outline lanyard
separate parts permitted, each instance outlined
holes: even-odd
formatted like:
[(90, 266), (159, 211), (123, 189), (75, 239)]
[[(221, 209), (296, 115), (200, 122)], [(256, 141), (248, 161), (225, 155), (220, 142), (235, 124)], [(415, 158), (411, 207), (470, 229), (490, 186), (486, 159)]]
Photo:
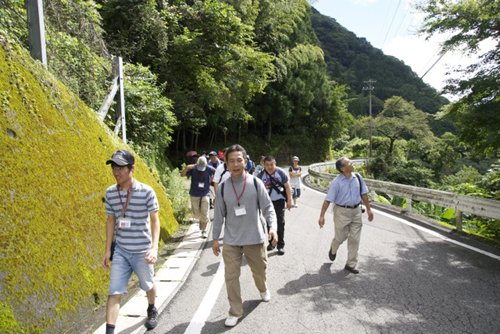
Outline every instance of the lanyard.
[(240, 205), (239, 200), (242, 196), (244, 192), (246, 187), (247, 178), (247, 174), (245, 171), (245, 177), (243, 189), (239, 197), (238, 195), (237, 195), (232, 178), (231, 176), (231, 181), (234, 192), (235, 193), (238, 204), (239, 207)]
[(132, 188), (133, 182), (132, 183), (127, 192), (127, 198), (125, 208), (123, 204), (122, 198), (118, 184), (117, 185), (117, 189), (120, 200), (122, 207), (123, 213), (123, 217), (125, 217), (125, 212), (128, 205), (129, 200), (128, 196), (129, 198), (130, 189)]

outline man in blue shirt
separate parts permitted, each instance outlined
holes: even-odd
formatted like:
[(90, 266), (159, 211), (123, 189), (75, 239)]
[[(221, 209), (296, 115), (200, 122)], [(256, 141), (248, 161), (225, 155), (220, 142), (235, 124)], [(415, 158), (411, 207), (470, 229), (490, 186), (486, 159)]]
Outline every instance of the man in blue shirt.
[(210, 183), (216, 170), (212, 167), (207, 165), (207, 161), (205, 157), (200, 157), (197, 161), (197, 163), (186, 166), (181, 172), (182, 177), (189, 175), (192, 176), (190, 189), (191, 203), (193, 212), (195, 219), (198, 219), (200, 223), (200, 230), (202, 230), (201, 238), (207, 238), (207, 233), (206, 228), (209, 221), (209, 207)]
[(209, 159), (208, 166), (210, 166), (216, 169), (222, 162), (218, 159), (217, 154), (215, 151), (211, 151), (209, 154)]
[[(264, 161), (264, 170), (256, 176), (261, 179), (262, 179), (273, 204), (277, 218), (277, 227), (278, 241), (277, 245), (278, 251), (278, 255), (284, 255), (285, 251), (284, 249), (285, 243), (284, 239), (285, 223), (285, 206), (289, 211), (292, 206), (292, 193), (287, 173), (282, 169), (276, 166), (276, 162), (274, 156), (267, 156)], [(274, 249), (274, 247), (270, 242), (266, 250), (270, 251)]]
[(358, 252), (362, 225), (362, 202), (366, 207), (368, 217), (368, 221), (372, 222), (373, 218), (367, 194), (368, 190), (362, 177), (357, 173), (353, 173), (354, 169), (353, 163), (348, 159), (343, 157), (336, 160), (336, 169), (341, 173), (331, 182), (330, 187), (322, 207), (319, 220), (319, 225), (321, 229), (325, 223), (324, 216), (330, 204), (334, 202), (334, 214), (335, 236), (332, 241), (329, 253), (329, 257), (331, 261), (335, 260), (337, 251), (340, 245), (347, 239), (348, 241), (348, 257), (345, 269), (357, 275), (360, 271), (356, 269)]

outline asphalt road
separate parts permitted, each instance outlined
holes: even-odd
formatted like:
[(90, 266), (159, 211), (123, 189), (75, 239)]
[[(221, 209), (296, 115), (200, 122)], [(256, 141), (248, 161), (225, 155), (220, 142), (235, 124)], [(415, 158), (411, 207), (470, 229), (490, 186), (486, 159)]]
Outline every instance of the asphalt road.
[(247, 265), (243, 264), (241, 278), (244, 314), (235, 327), (229, 329), (223, 325), (229, 308), (222, 273), (217, 274), (221, 259), (212, 254), (210, 235), (197, 263), (183, 286), (161, 314), (158, 327), (148, 333), (289, 333), (500, 333), (500, 260), (443, 239), (439, 234), (402, 223), (399, 219), (374, 209), (375, 220), (368, 222), (365, 214), (359, 254), (360, 274), (354, 275), (343, 269), (346, 259), (346, 242), (341, 246), (334, 262), (329, 261), (327, 254), (334, 234), (332, 206), (328, 210), (325, 227), (321, 230), (318, 225), (319, 214), (325, 195), (306, 188), (298, 202), (299, 207), (286, 212), (285, 255), (279, 256), (275, 251), (269, 253), (268, 286), (271, 292), (271, 301), (267, 303), (261, 301)]

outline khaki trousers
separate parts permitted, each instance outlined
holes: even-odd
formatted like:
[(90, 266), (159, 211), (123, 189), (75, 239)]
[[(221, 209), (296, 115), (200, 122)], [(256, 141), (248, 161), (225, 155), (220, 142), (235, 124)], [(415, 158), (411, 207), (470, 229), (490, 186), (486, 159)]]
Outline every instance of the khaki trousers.
[(352, 267), (356, 267), (358, 260), (358, 252), (362, 226), (362, 216), (361, 209), (359, 206), (353, 209), (345, 208), (335, 205), (334, 211), (335, 236), (331, 242), (332, 253), (336, 254), (340, 245), (347, 239), (348, 257), (346, 265)]
[(267, 269), (267, 252), (264, 244), (256, 244), (258, 245), (240, 246), (223, 245), (222, 253), (225, 266), (225, 280), (228, 298), (230, 306), (229, 315), (240, 318), (243, 314), (243, 308), (242, 303), (240, 283), (239, 279), (241, 270), (242, 256), (244, 254), (247, 262), (252, 272), (255, 284), (260, 293), (267, 291), (266, 275)]
[(197, 219), (201, 222), (203, 223), (207, 223), (210, 221), (209, 214), (209, 196), (197, 197), (191, 196), (191, 202), (193, 214), (195, 219)]

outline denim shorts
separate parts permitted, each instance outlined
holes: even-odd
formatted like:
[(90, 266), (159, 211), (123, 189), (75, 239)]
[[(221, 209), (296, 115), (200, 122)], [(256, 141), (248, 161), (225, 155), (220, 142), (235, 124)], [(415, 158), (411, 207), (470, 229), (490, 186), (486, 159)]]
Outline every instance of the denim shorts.
[(108, 295), (115, 295), (127, 293), (126, 287), (133, 271), (136, 274), (140, 282), (140, 288), (145, 291), (151, 290), (154, 286), (154, 264), (147, 264), (145, 259), (146, 253), (130, 253), (124, 250), (117, 244), (115, 250), (111, 266), (110, 281), (110, 287)]
[(293, 192), (292, 198), (295, 199), (295, 198), (299, 198), (301, 195), (301, 188), (292, 188)]

